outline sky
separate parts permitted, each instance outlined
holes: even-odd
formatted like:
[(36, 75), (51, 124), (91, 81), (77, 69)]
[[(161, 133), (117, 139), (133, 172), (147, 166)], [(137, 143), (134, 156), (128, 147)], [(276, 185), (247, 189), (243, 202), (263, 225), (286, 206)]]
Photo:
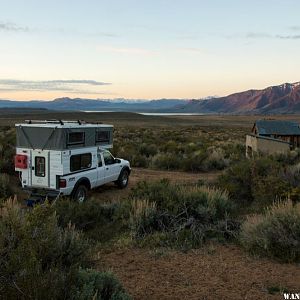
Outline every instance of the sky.
[(31, 99), (46, 100), (60, 97), (149, 99), (170, 98), (198, 99), (209, 96), (221, 96), (253, 88), (258, 89), (287, 82), (300, 82), (300, 0), (153, 0), (149, 1), (143, 0), (42, 0), (0, 0), (0, 99), (27, 100)]

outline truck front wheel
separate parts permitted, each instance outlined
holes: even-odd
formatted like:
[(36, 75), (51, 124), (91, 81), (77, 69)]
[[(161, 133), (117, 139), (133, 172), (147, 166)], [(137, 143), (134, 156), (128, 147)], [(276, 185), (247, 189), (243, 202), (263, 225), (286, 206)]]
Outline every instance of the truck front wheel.
[(117, 184), (119, 188), (123, 188), (127, 187), (129, 179), (129, 174), (128, 170), (124, 169), (126, 170), (122, 170), (117, 181)]
[(72, 197), (72, 199), (80, 203), (84, 202), (85, 201), (86, 201), (88, 193), (88, 191), (86, 187), (87, 186), (81, 185), (79, 185), (75, 191)]

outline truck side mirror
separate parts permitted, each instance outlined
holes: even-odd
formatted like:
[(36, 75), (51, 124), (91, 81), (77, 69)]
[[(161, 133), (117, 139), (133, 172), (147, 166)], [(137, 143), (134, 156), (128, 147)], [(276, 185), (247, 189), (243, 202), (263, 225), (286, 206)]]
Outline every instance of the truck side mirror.
[(121, 160), (117, 158), (116, 157), (114, 162), (117, 163), (121, 163)]

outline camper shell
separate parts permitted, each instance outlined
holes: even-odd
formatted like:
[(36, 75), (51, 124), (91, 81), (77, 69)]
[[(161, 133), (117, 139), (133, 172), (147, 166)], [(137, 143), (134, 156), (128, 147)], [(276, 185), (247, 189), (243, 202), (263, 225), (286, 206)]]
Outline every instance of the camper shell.
[[(24, 123), (16, 124), (16, 147), (15, 168), (20, 174), (20, 178), (23, 188), (39, 194), (41, 190), (46, 194), (69, 195), (75, 195), (79, 186), (85, 186), (87, 190), (109, 182), (116, 182), (122, 185), (122, 176), (130, 174), (130, 165), (128, 161), (114, 158), (107, 149), (113, 148), (113, 125), (86, 123), (82, 121), (67, 121), (55, 120), (35, 121), (29, 120)], [(123, 179), (123, 187), (127, 186), (128, 176), (126, 183)]]
[(23, 148), (47, 150), (55, 150), (60, 151), (85, 147), (100, 146), (103, 148), (112, 148), (113, 142), (113, 125), (101, 124), (96, 124), (86, 123), (82, 121), (33, 121), (29, 120), (28, 122), (21, 124), (16, 124), (16, 142), (17, 148)]

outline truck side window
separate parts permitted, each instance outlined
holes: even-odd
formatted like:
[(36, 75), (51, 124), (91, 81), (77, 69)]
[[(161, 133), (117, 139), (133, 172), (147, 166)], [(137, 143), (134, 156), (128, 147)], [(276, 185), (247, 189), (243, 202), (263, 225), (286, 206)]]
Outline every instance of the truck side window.
[(104, 153), (103, 151), (103, 156), (105, 164), (106, 165), (110, 165), (115, 163), (115, 159), (114, 158), (111, 154), (110, 152), (106, 151)]
[(97, 155), (98, 165), (98, 167), (102, 167), (103, 163), (102, 165), (102, 160), (101, 155), (99, 152)]
[(70, 171), (72, 172), (76, 171), (90, 168), (92, 164), (92, 157), (91, 153), (86, 153), (82, 154), (72, 155), (70, 158)]

